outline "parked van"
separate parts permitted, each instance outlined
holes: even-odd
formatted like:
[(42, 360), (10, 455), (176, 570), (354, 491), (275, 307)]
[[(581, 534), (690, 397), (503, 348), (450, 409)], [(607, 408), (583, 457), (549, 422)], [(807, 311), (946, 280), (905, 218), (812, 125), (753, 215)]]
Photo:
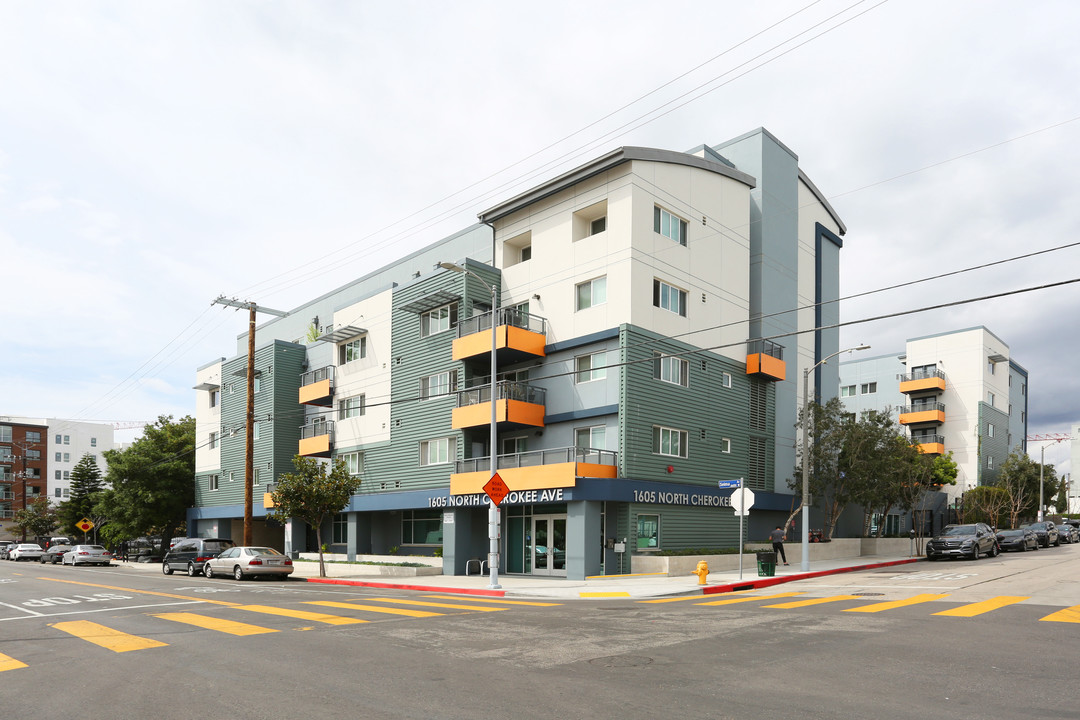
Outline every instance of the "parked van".
[(188, 538), (179, 542), (167, 552), (163, 560), (162, 568), (164, 575), (171, 575), (174, 570), (186, 571), (189, 576), (193, 577), (202, 573), (204, 564), (206, 560), (235, 545), (232, 540), (221, 538)]

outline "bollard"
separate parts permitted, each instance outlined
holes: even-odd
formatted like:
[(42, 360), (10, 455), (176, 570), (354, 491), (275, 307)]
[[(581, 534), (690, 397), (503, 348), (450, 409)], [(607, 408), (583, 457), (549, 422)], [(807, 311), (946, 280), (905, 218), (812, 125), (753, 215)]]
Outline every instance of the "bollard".
[(706, 585), (706, 578), (709, 572), (708, 563), (703, 560), (698, 562), (696, 569), (691, 574), (697, 575), (699, 579), (699, 585)]

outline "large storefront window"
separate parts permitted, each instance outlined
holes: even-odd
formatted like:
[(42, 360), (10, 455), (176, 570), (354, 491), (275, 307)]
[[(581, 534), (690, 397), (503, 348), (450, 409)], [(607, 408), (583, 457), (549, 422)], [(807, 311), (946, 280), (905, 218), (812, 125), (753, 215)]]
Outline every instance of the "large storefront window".
[(442, 511), (437, 509), (404, 511), (402, 515), (402, 544), (439, 544), (443, 543), (442, 524)]
[(332, 534), (332, 544), (346, 544), (348, 539), (348, 526), (346, 513), (338, 513), (333, 517)]
[(648, 514), (650, 515), (638, 515), (637, 522), (637, 550), (655, 550), (659, 548), (659, 515)]

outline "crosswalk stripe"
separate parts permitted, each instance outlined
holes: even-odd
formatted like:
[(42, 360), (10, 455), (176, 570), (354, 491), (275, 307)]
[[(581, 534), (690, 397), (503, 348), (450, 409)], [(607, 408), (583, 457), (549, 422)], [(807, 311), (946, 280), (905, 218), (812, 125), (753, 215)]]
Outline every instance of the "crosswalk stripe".
[(417, 600), (386, 598), (369, 598), (373, 601), (386, 602), (419, 606), (478, 611), (479, 612), (494, 612), (507, 610), (505, 608), (497, 608), (444, 603), (436, 603)]
[(278, 630), (229, 620), (191, 613), (177, 612), (179, 613), (169, 613), (155, 614), (154, 617), (191, 625), (202, 628), (239, 636), (245, 636), (278, 632)]
[(863, 599), (859, 596), (853, 595), (839, 595), (827, 597), (816, 598), (777, 604), (762, 606), (767, 608), (788, 609), (793, 609), (846, 600), (856, 600)]
[(1013, 604), (1021, 602), (1031, 598), (1028, 596), (1000, 596), (983, 601), (969, 604), (941, 612), (933, 613), (935, 615), (957, 617), (972, 617), (986, 613)]
[(715, 606), (760, 600), (765, 600), (777, 598), (791, 597), (806, 594), (803, 592), (789, 592), (760, 596), (743, 596), (708, 602), (700, 603), (696, 605), (707, 606)]
[(361, 604), (332, 601), (304, 601), (304, 604), (308, 604), (347, 609), (355, 609), (381, 613), (415, 617), (436, 617), (444, 615), (443, 613), (388, 607), (381, 607)]
[(1053, 613), (1040, 619), (1040, 621), (1057, 622), (1080, 623), (1080, 605), (1076, 605)]
[(950, 594), (920, 594), (906, 599), (876, 603), (866, 606), (854, 608), (847, 608), (843, 612), (861, 612), (868, 613), (877, 612), (923, 603), (948, 597)]
[(366, 620), (319, 613), (260, 605), (233, 605), (233, 609), (245, 610), (260, 613), (313, 621), (333, 625), (340, 625), (364, 623), (370, 622)]
[(28, 667), (25, 663), (24, 663), (4, 654), (0, 653), (0, 672)]
[(52, 624), (52, 627), (118, 653), (150, 648), (167, 646), (167, 643), (126, 633), (89, 621), (69, 621)]
[(426, 598), (455, 600), (459, 601), (467, 599), (470, 602), (528, 606), (549, 607), (559, 606), (563, 603), (527, 601), (508, 600), (497, 598), (488, 598), (474, 597), (462, 598), (461, 596), (445, 595), (426, 595)]

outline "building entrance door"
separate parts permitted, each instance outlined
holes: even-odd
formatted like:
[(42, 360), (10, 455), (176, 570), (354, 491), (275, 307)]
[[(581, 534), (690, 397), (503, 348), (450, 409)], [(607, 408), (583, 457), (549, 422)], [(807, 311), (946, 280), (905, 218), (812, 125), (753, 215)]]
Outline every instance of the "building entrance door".
[(567, 519), (566, 515), (535, 515), (532, 519), (532, 540), (531, 546), (532, 562), (532, 574), (537, 575), (566, 576), (566, 529)]

